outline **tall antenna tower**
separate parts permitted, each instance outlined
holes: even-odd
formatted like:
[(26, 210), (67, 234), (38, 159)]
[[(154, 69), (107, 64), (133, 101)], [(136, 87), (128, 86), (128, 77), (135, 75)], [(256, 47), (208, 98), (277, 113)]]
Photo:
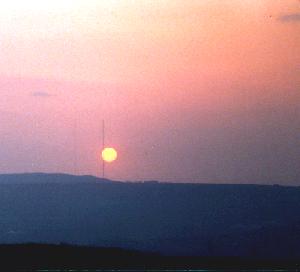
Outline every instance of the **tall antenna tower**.
[(73, 164), (74, 169), (73, 170), (75, 175), (79, 174), (78, 173), (77, 169), (78, 167), (78, 149), (77, 151), (78, 145), (77, 146), (78, 136), (78, 118), (76, 113), (74, 124), (74, 132), (73, 130), (74, 136), (73, 134), (74, 138), (73, 146), (74, 162), (74, 166)]
[[(105, 146), (105, 122), (103, 118), (102, 123), (102, 151), (104, 150)], [(105, 178), (105, 162), (103, 158), (102, 159), (102, 178)]]

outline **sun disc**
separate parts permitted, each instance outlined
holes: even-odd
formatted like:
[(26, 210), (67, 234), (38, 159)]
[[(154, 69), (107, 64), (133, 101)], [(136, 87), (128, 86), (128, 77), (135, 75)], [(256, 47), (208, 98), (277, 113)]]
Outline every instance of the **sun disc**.
[(116, 160), (117, 158), (117, 152), (114, 148), (110, 147), (107, 147), (102, 150), (102, 159), (106, 162), (112, 162)]

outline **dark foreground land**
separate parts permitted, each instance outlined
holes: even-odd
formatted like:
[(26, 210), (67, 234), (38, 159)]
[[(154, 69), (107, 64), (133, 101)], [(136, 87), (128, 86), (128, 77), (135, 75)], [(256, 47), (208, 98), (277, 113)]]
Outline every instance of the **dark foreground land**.
[(229, 257), (204, 257), (164, 256), (157, 254), (126, 250), (115, 248), (79, 247), (80, 246), (62, 245), (30, 244), (22, 244), (18, 245), (0, 245), (0, 267), (1, 271), (8, 270), (18, 270), (57, 269), (77, 269), (81, 270), (86, 269), (127, 269), (146, 270), (157, 269), (161, 270), (218, 269), (232, 270), (251, 269), (266, 269), (271, 270), (290, 269), (295, 270), (300, 269), (300, 260), (292, 259), (287, 259), (283, 260), (277, 259), (264, 259)]
[[(100, 269), (104, 268), (167, 269), (227, 268), (228, 270), (246, 268), (286, 268), (295, 269), (299, 265), (300, 255), (300, 187), (271, 185), (205, 184), (176, 184), (152, 182), (141, 182), (137, 183), (109, 181), (89, 176), (76, 176), (56, 174), (21, 174), (19, 175), (0, 175), (0, 246), (0, 266), (24, 268), (53, 268)], [(161, 255), (147, 254), (154, 251)], [(77, 245), (72, 247), (63, 245)]]

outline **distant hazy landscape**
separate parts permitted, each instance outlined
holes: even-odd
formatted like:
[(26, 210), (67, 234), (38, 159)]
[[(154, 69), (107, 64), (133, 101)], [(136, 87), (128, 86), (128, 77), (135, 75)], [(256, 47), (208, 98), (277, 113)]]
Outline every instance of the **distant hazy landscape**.
[(166, 255), (219, 256), (233, 256), (267, 258), (300, 258), (300, 187), (252, 185), (184, 184), (159, 183), (151, 182), (129, 183), (104, 180), (90, 176), (76, 176), (57, 174), (19, 174), (17, 175), (0, 175), (0, 244), (6, 244), (29, 243), (27, 242), (57, 244), (61, 243), (105, 247), (117, 247), (136, 250), (157, 252)]

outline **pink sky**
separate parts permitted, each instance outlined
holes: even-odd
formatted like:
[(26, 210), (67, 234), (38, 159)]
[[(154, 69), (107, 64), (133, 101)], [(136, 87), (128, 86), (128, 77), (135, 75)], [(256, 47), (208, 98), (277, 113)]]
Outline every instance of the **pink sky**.
[(19, 1), (13, 0), (6, 4), (1, 3), (0, 20), (0, 95), (0, 172), (61, 172), (100, 175), (101, 121), (105, 118), (107, 129), (107, 144), (116, 148), (119, 153), (119, 159), (108, 167), (108, 178), (130, 180), (158, 179), (164, 181), (281, 183), (296, 184), (300, 177), (299, 167), (300, 93), (299, 65), (300, 61), (300, 3), (296, 0), (283, 0), (181, 1), (177, 0), (153, 1), (79, 1)]

